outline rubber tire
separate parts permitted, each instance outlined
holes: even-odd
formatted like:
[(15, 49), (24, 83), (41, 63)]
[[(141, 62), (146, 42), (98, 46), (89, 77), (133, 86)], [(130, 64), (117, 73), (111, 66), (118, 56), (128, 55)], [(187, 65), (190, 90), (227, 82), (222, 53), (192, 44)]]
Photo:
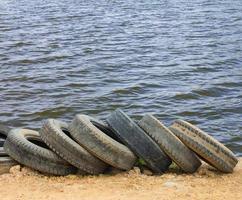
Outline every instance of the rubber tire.
[(68, 130), (69, 130), (73, 138), (81, 145), (94, 155), (105, 162), (114, 167), (125, 170), (128, 170), (132, 168), (136, 160), (136, 156), (127, 147), (120, 143), (116, 141), (110, 137), (93, 125), (92, 121), (89, 116), (85, 115), (76, 115), (75, 117), (69, 126)]
[(6, 139), (0, 138), (0, 147), (3, 147), (5, 140)]
[(33, 140), (37, 141), (42, 142), (38, 132), (32, 130), (24, 129), (12, 129), (8, 135), (4, 147), (5, 152), (15, 160), (22, 164), (39, 171), (50, 174), (59, 175), (66, 175), (77, 172), (77, 169), (62, 159), (50, 150), (41, 146), (35, 144), (28, 140)]
[(10, 128), (4, 125), (0, 124), (0, 175), (6, 173), (8, 173), (10, 168), (15, 165), (17, 165), (17, 162), (15, 161), (10, 157), (7, 154), (4, 150), (3, 146), (9, 132), (10, 132)]
[(93, 118), (89, 116), (88, 116), (90, 119), (91, 123), (95, 126), (100, 130), (113, 139), (122, 144), (123, 144), (122, 142), (116, 135), (113, 131), (108, 125), (108, 124), (104, 122), (97, 119)]
[(157, 119), (153, 116), (149, 114), (146, 114), (138, 123), (138, 125), (152, 138), (169, 157), (185, 172), (188, 173), (192, 173), (196, 171), (201, 165), (201, 162), (194, 152), (193, 152), (181, 142), (179, 138), (176, 136), (165, 126)]
[(158, 173), (159, 174), (165, 172), (168, 168), (171, 163), (171, 160), (149, 136), (133, 121), (122, 111), (120, 109), (116, 109), (107, 119), (107, 122), (112, 129), (114, 130), (117, 135), (123, 142), (125, 144), (138, 156), (144, 160), (147, 165), (154, 173)]
[(10, 129), (10, 128), (4, 125), (0, 124), (0, 147), (3, 147), (5, 141), (8, 133), (9, 133)]
[(15, 165), (19, 164), (10, 157), (8, 156), (0, 156), (0, 175), (5, 173), (9, 173), (10, 168)]
[(192, 150), (198, 154), (200, 158), (201, 158), (206, 162), (213, 166), (222, 172), (229, 173), (233, 172), (233, 168), (235, 167), (238, 162), (238, 160), (234, 154), (227, 148), (222, 144), (206, 133), (195, 126), (185, 121), (181, 120), (177, 120), (170, 126), (170, 130), (187, 146)]
[(5, 152), (3, 147), (0, 147), (0, 157), (8, 156), (9, 155)]
[(40, 131), (40, 135), (43, 140), (48, 146), (60, 156), (67, 161), (79, 169), (91, 174), (99, 174), (104, 172), (108, 165), (91, 154), (76, 142), (64, 132), (62, 131), (68, 129), (68, 125), (67, 124), (57, 120), (51, 119), (49, 119), (44, 122), (42, 129)]
[(6, 139), (7, 136), (11, 129), (7, 126), (0, 124), (0, 138), (2, 138)]

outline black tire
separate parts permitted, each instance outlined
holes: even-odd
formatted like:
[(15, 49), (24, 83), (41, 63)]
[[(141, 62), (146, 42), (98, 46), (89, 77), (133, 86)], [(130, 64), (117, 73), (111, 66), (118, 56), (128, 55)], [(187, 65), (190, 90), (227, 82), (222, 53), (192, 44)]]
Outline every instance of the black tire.
[(113, 139), (122, 144), (123, 144), (122, 142), (112, 130), (108, 125), (107, 123), (91, 117), (89, 116), (88, 116), (90, 119), (91, 123), (95, 126), (100, 130)]
[(179, 138), (176, 136), (166, 127), (157, 119), (154, 116), (147, 114), (138, 122), (138, 125), (152, 138), (169, 157), (185, 172), (189, 173), (193, 173), (194, 172), (200, 167), (201, 163), (197, 156), (196, 156), (194, 152), (193, 152), (181, 142)]
[(40, 137), (38, 132), (32, 130), (24, 129), (12, 129), (8, 135), (4, 147), (5, 152), (15, 160), (22, 164), (39, 171), (42, 172), (57, 175), (65, 175), (77, 172), (77, 169), (62, 159), (50, 150), (48, 148), (42, 141)]
[(2, 138), (6, 139), (7, 136), (11, 129), (7, 126), (0, 124), (0, 138)]
[(9, 133), (10, 129), (10, 128), (4, 125), (0, 124), (0, 147), (3, 147), (5, 141), (8, 133)]
[(49, 119), (44, 122), (42, 129), (40, 131), (40, 135), (44, 142), (54, 151), (61, 157), (73, 165), (81, 170), (85, 171), (86, 173), (95, 174), (103, 173), (106, 168), (107, 168), (107, 164), (95, 157), (86, 150), (76, 142), (72, 139), (70, 134), (67, 130), (68, 126), (67, 124), (57, 120), (51, 119)]
[(0, 147), (0, 157), (4, 157), (5, 155), (5, 157), (9, 155), (5, 152), (3, 147)]
[(94, 126), (92, 122), (93, 120), (89, 117), (85, 115), (76, 115), (70, 125), (68, 129), (75, 140), (81, 145), (85, 148), (91, 153), (100, 159), (112, 166), (120, 169), (127, 170), (131, 169), (136, 160), (136, 156), (125, 146), (123, 144), (119, 143)]
[(210, 136), (206, 133), (195, 126), (185, 121), (181, 120), (177, 120), (171, 125), (170, 130), (187, 146), (192, 150), (198, 154), (204, 161), (210, 164), (219, 170), (226, 173), (231, 173), (238, 162), (238, 160), (234, 154), (227, 148), (222, 144)]
[(11, 158), (12, 157), (6, 156), (0, 156), (0, 175), (6, 173), (8, 173), (11, 167), (18, 164), (18, 163)]
[(3, 147), (5, 140), (6, 139), (0, 138), (0, 147)]
[(138, 156), (145, 161), (145, 162), (150, 169), (155, 173), (162, 173), (167, 170), (170, 164), (171, 164), (171, 160), (159, 147), (140, 127), (127, 116), (124, 112), (119, 109), (117, 109), (107, 118), (107, 122), (117, 135), (123, 142), (125, 144)]

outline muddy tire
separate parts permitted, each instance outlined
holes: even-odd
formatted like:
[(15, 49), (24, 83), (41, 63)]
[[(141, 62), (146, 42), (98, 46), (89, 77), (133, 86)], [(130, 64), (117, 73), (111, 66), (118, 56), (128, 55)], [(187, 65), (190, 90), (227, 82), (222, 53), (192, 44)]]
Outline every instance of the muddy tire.
[(107, 119), (107, 122), (117, 135), (123, 142), (125, 144), (138, 156), (145, 161), (145, 162), (150, 169), (155, 173), (162, 173), (166, 171), (171, 163), (171, 160), (149, 136), (134, 122), (123, 112), (119, 109), (118, 109), (112, 113), (111, 114)]
[(4, 145), (4, 149), (7, 154), (15, 160), (22, 164), (41, 172), (46, 173), (57, 175), (65, 175), (73, 173), (76, 173), (77, 169), (65, 161), (50, 150), (48, 148), (42, 141), (40, 137), (38, 132), (26, 129), (12, 129), (9, 134)]
[(232, 152), (222, 144), (210, 136), (206, 133), (195, 126), (185, 121), (181, 120), (177, 120), (170, 126), (170, 130), (187, 146), (192, 150), (198, 154), (203, 160), (216, 168), (221, 171), (227, 173), (231, 173), (238, 162), (238, 160)]
[(86, 173), (95, 174), (103, 173), (105, 169), (109, 166), (91, 154), (85, 149), (72, 139), (70, 134), (67, 130), (68, 126), (67, 124), (57, 120), (51, 119), (49, 119), (44, 122), (42, 129), (40, 131), (40, 135), (44, 142), (55, 152), (61, 157), (73, 165)]
[(127, 147), (113, 139), (96, 127), (91, 121), (93, 121), (89, 116), (83, 115), (76, 115), (75, 117), (69, 126), (68, 130), (72, 136), (79, 144), (85, 148), (91, 153), (100, 159), (112, 166), (120, 169), (127, 170), (131, 169), (136, 161), (136, 157)]
[(201, 163), (197, 156), (196, 156), (194, 152), (193, 152), (181, 142), (179, 138), (176, 136), (166, 127), (157, 119), (154, 116), (147, 114), (138, 122), (138, 125), (152, 138), (169, 157), (185, 172), (189, 173), (193, 173), (194, 172), (200, 167)]

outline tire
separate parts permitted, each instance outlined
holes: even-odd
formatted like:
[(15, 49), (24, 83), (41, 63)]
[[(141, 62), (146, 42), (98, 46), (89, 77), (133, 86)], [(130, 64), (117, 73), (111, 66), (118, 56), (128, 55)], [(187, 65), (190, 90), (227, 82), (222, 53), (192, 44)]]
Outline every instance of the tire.
[(1, 124), (0, 125), (0, 147), (3, 147), (4, 143), (8, 133), (9, 133), (10, 129), (10, 128)]
[(117, 135), (123, 142), (125, 144), (138, 156), (145, 161), (145, 162), (150, 169), (155, 173), (162, 173), (166, 171), (171, 163), (171, 160), (159, 147), (140, 127), (127, 116), (124, 112), (119, 109), (117, 109), (107, 118), (107, 122), (112, 129), (114, 130)]
[(8, 127), (4, 125), (0, 124), (0, 138), (2, 138), (6, 139), (7, 136), (11, 129)]
[(9, 173), (9, 171), (12, 166), (17, 165), (17, 162), (12, 159), (11, 157), (7, 156), (0, 156), (0, 175), (5, 173)]
[(0, 147), (3, 147), (5, 140), (6, 139), (0, 138)]
[(183, 144), (177, 136), (176, 136), (166, 127), (157, 119), (154, 116), (147, 114), (138, 122), (138, 125), (152, 138), (169, 157), (185, 172), (189, 173), (193, 173), (194, 172), (200, 167), (201, 163), (197, 156), (196, 156), (194, 152), (193, 152)]
[(59, 175), (65, 175), (73, 173), (76, 173), (77, 169), (62, 159), (50, 150), (48, 148), (42, 141), (40, 137), (38, 132), (26, 129), (12, 129), (8, 135), (4, 147), (5, 152), (15, 160), (22, 164), (39, 171), (50, 174)]
[(238, 160), (233, 153), (222, 144), (195, 126), (185, 121), (181, 120), (177, 120), (171, 125), (170, 130), (187, 146), (192, 150), (198, 154), (203, 160), (216, 168), (222, 172), (229, 173), (233, 172), (233, 168), (235, 167), (238, 162)]
[(107, 123), (101, 121), (96, 119), (89, 116), (88, 116), (90, 119), (91, 123), (95, 126), (100, 130), (113, 139), (122, 144), (123, 144), (122, 142), (116, 135), (108, 125)]
[(120, 143), (119, 143), (107, 135), (92, 124), (93, 119), (92, 119), (86, 115), (76, 115), (75, 117), (69, 126), (68, 130), (74, 139), (91, 153), (100, 159), (112, 166), (120, 169), (127, 170), (131, 169), (136, 161), (136, 157), (127, 147)]
[(96, 174), (103, 173), (106, 168), (107, 168), (107, 164), (106, 164), (91, 154), (76, 142), (70, 137), (70, 133), (67, 130), (68, 126), (67, 124), (57, 120), (51, 119), (49, 119), (44, 122), (42, 129), (40, 131), (40, 135), (44, 142), (55, 152), (61, 157), (73, 165), (81, 170), (87, 172), (85, 173)]
[(9, 155), (5, 152), (3, 147), (0, 147), (0, 157), (5, 157)]

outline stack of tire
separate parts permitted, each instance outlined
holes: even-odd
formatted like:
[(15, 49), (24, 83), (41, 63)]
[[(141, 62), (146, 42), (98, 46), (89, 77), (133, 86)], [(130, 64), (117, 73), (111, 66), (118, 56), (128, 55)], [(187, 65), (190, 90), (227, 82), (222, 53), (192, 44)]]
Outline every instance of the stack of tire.
[(175, 121), (168, 129), (158, 120), (154, 116), (147, 114), (137, 123), (132, 120), (121, 110), (117, 109), (103, 122), (86, 115), (76, 115), (70, 124), (54, 119), (48, 119), (44, 122), (42, 127), (39, 132), (26, 129), (13, 129), (10, 131), (5, 128), (0, 127), (1, 137), (3, 137), (0, 142), (4, 143), (4, 151), (1, 146), (0, 161), (0, 165), (12, 166), (16, 161), (21, 164), (42, 172), (55, 175), (82, 174), (90, 174), (94, 175), (104, 173), (111, 167), (123, 170), (130, 170), (139, 160), (155, 174), (162, 174), (167, 170), (173, 161), (183, 171), (187, 173), (193, 173), (201, 166), (201, 159), (221, 171), (227, 173), (231, 173), (236, 165), (238, 161), (234, 154), (223, 145), (201, 130), (190, 123), (180, 120)]

